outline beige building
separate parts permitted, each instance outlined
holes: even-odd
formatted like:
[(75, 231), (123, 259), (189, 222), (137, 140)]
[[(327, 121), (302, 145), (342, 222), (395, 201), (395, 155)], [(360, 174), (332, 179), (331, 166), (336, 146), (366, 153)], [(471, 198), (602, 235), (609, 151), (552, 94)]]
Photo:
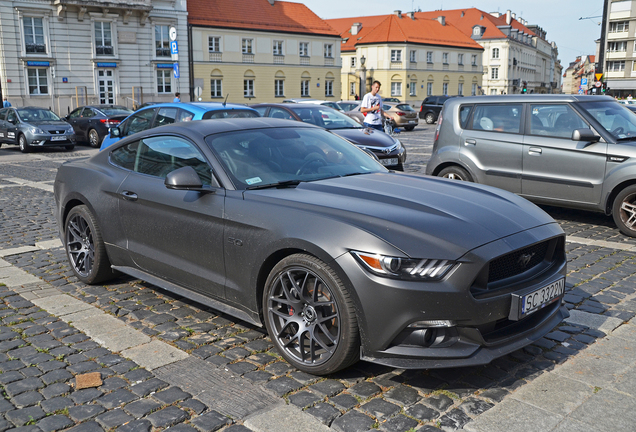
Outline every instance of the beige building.
[(280, 102), (290, 98), (304, 98), (338, 100), (341, 92), (340, 75), (340, 37), (330, 26), (302, 4), (269, 0), (188, 0), (188, 9), (192, 46), (191, 70), (192, 94), (193, 100), (212, 101), (224, 101), (239, 103)]
[(620, 97), (636, 94), (636, 1), (628, 0), (610, 0), (609, 9), (607, 17), (605, 40), (605, 46), (601, 47), (605, 53), (602, 68), (604, 75), (603, 80), (611, 90), (609, 94)]
[(418, 107), (425, 97), (433, 95), (478, 95), (482, 80), (482, 67), (481, 60), (483, 48), (446, 21), (441, 14), (438, 19), (418, 18), (414, 13), (404, 14), (397, 11), (392, 15), (346, 18), (326, 21), (340, 33), (342, 40), (342, 100), (352, 100), (357, 95), (361, 97), (370, 90), (371, 83), (376, 79), (382, 83), (380, 94), (384, 97), (394, 97)]

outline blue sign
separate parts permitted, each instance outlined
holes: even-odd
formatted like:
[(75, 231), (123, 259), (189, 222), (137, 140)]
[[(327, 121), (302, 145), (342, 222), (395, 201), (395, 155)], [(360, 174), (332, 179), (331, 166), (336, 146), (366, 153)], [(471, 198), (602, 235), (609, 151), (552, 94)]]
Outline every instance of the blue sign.
[(158, 69), (171, 69), (174, 67), (173, 63), (158, 63), (157, 66)]
[(584, 94), (584, 90), (580, 90), (579, 89), (578, 94), (583, 95)]
[(170, 41), (170, 47), (171, 53), (172, 55), (177, 54), (178, 54), (178, 45), (176, 40), (174, 41)]
[(49, 67), (50, 66), (50, 62), (46, 61), (27, 61), (27, 66), (45, 67)]
[(63, 77), (62, 80), (63, 83), (68, 83), (68, 79), (67, 77)]
[(118, 67), (117, 66), (117, 63), (113, 62), (98, 62), (97, 65), (97, 67), (114, 68)]
[(173, 68), (173, 72), (174, 78), (178, 79), (180, 78), (179, 65), (178, 63), (174, 63)]
[(588, 79), (586, 78), (582, 78), (581, 81), (581, 86), (587, 86), (588, 82)]

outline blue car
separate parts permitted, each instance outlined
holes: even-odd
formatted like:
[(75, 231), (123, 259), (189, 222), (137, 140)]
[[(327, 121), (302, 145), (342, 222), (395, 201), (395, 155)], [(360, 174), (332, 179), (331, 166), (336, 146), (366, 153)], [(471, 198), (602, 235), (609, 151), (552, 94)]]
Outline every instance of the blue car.
[(256, 110), (243, 105), (235, 104), (227, 104), (215, 102), (196, 102), (194, 103), (165, 103), (148, 106), (138, 110), (123, 120), (117, 127), (111, 128), (101, 144), (100, 151), (115, 143), (124, 137), (152, 128), (177, 122), (208, 119), (242, 118), (261, 117)]

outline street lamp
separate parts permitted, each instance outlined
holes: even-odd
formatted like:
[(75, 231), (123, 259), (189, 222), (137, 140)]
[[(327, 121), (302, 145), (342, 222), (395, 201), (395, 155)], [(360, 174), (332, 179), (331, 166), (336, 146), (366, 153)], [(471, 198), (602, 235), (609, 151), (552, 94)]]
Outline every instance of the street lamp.
[(361, 100), (366, 92), (366, 70), (365, 65), (366, 59), (364, 55), (363, 55), (360, 60), (361, 69), (360, 70), (360, 98)]

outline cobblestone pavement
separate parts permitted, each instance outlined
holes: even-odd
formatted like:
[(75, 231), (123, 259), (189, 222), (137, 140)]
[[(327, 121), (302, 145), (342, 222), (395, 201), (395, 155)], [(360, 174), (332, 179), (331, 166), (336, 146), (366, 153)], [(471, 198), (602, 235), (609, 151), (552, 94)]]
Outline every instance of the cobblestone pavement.
[[(264, 331), (136, 279), (125, 277), (104, 285), (89, 286), (79, 282), (70, 270), (62, 248), (31, 248), (24, 253), (18, 250), (3, 257), (8, 264), (38, 278), (45, 287), (53, 287), (103, 311), (155, 341), (162, 341), (189, 354), (191, 358), (256, 386), (335, 431), (420, 431), (459, 430), (503, 400), (507, 396), (602, 338), (605, 333), (581, 325), (564, 324), (534, 344), (480, 367), (427, 370), (400, 370), (362, 362), (324, 379), (292, 369), (274, 350)], [(241, 407), (215, 410), (215, 397), (184, 392), (177, 386), (168, 387), (178, 373), (197, 372), (160, 369), (149, 371), (124, 358), (120, 352), (109, 352), (70, 325), (44, 312), (13, 291), (0, 287), (0, 318), (0, 382), (6, 397), (0, 401), (1, 429), (25, 425), (34, 430), (57, 430), (78, 424), (78, 431), (117, 428), (121, 430), (187, 430), (258, 431), (260, 427), (239, 414)], [(618, 318), (625, 322), (636, 316), (636, 242), (621, 235), (607, 216), (553, 208), (545, 208), (567, 231), (568, 272), (566, 302), (568, 309)], [(19, 158), (14, 148), (0, 149), (0, 252), (56, 238), (52, 193), (45, 187), (53, 182), (56, 167), (66, 158), (83, 157), (82, 147), (79, 152), (42, 152)], [(423, 173), (432, 149), (433, 126), (422, 126), (411, 132), (403, 132), (400, 137), (408, 151), (407, 172)], [(105, 383), (100, 387), (77, 391), (71, 386), (76, 374), (99, 370)], [(163, 398), (166, 391), (181, 397)]]

